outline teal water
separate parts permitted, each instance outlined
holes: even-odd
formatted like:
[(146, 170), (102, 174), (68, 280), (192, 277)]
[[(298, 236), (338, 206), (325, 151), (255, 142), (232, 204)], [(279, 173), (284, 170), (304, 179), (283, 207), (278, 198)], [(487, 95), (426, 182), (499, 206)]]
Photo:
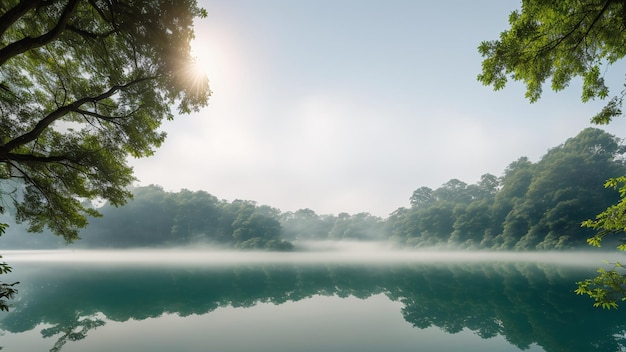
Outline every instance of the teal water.
[[(0, 345), (7, 351), (401, 351), (625, 351), (626, 317), (621, 310), (609, 311), (593, 308), (590, 299), (573, 294), (576, 281), (594, 274), (595, 267), (587, 264), (564, 264), (558, 258), (542, 261), (512, 255), (509, 261), (500, 256), (473, 257), (464, 260), (461, 254), (444, 260), (412, 260), (401, 253), (389, 260), (297, 260), (291, 255), (267, 254), (256, 260), (219, 259), (219, 255), (196, 253), (172, 255), (153, 254), (147, 262), (129, 255), (123, 260), (88, 254), (78, 258), (64, 252), (61, 261), (42, 252), (5, 256), (15, 271), (4, 281), (19, 280), (19, 298), (9, 313), (0, 313)], [(205, 257), (205, 261), (189, 260), (194, 256)]]

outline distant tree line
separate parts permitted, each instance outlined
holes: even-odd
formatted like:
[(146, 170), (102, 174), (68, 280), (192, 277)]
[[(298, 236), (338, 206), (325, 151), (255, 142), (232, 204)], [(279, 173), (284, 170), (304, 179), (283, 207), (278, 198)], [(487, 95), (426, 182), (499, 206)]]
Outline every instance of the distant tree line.
[(586, 239), (594, 234), (593, 230), (580, 227), (583, 221), (593, 217), (619, 199), (619, 194), (602, 186), (606, 180), (626, 173), (626, 167), (623, 157), (626, 150), (619, 139), (599, 129), (588, 128), (547, 152), (536, 164), (523, 157), (511, 163), (500, 178), (485, 173), (477, 184), (469, 185), (454, 178), (435, 190), (423, 186), (415, 190), (410, 199), (411, 207), (397, 209), (387, 220), (387, 228), (392, 239), (412, 247), (445, 245), (506, 250), (562, 249), (586, 245)]
[(133, 189), (133, 200), (123, 207), (104, 206), (99, 209), (104, 217), (91, 219), (89, 226), (81, 232), (82, 240), (77, 243), (83, 246), (108, 247), (172, 246), (194, 244), (210, 244), (245, 249), (291, 250), (294, 246), (288, 241), (299, 240), (342, 239), (363, 240), (380, 239), (384, 238), (384, 220), (364, 212), (354, 215), (343, 213), (336, 215), (318, 215), (310, 209), (282, 213), (278, 209), (265, 205), (257, 205), (254, 201), (236, 200), (231, 202), (220, 200), (204, 191), (192, 191), (184, 189), (178, 192), (166, 192), (158, 185), (144, 186)]
[(124, 206), (117, 208), (107, 204), (99, 209), (104, 217), (91, 219), (89, 226), (81, 232), (81, 245), (100, 247), (176, 246), (194, 244), (216, 244), (243, 249), (258, 249), (289, 250), (293, 248), (292, 244), (281, 239), (281, 225), (278, 219), (280, 212), (268, 206), (259, 206), (253, 201), (236, 200), (231, 202), (220, 200), (204, 191), (192, 191), (184, 189), (176, 193), (164, 191), (160, 186), (152, 185), (133, 189), (133, 200)]
[[(619, 200), (619, 193), (601, 186), (607, 179), (626, 174), (625, 147), (618, 138), (599, 129), (589, 128), (549, 151), (535, 164), (524, 156), (510, 164), (500, 177), (485, 173), (475, 185), (452, 179), (436, 189), (421, 186), (410, 195), (410, 207), (401, 207), (384, 219), (367, 213), (328, 215), (319, 215), (310, 209), (282, 212), (278, 209), (244, 200), (224, 201), (204, 191), (182, 190), (178, 192), (167, 192), (155, 185), (132, 189), (134, 200), (119, 208), (106, 204), (97, 210), (105, 216), (91, 219), (89, 226), (81, 232), (80, 246), (107, 247), (172, 246), (205, 243), (245, 249), (291, 250), (293, 241), (316, 240), (389, 240), (401, 246), (416, 247), (445, 246), (456, 248), (511, 250), (534, 250), (567, 249), (586, 245), (586, 239), (594, 235), (593, 229), (580, 227), (582, 222), (591, 218)], [(9, 237), (0, 241), (14, 241)]]

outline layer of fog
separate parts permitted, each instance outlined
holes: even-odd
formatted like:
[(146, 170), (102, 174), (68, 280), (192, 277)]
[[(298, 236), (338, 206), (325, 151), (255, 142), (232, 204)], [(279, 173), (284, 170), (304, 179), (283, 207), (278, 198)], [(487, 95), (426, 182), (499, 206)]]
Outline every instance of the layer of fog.
[(624, 259), (624, 254), (619, 252), (594, 252), (590, 251), (566, 252), (509, 252), (424, 249), (416, 250), (395, 249), (387, 243), (336, 241), (318, 241), (316, 242), (297, 242), (298, 251), (288, 252), (245, 251), (226, 250), (208, 247), (195, 247), (168, 249), (96, 250), (12, 250), (3, 252), (3, 260), (9, 263), (28, 262), (55, 263), (72, 263), (110, 265), (117, 264), (170, 265), (180, 264), (215, 265), (290, 263), (297, 264), (325, 264), (348, 263), (360, 264), (391, 263), (465, 263), (492, 262), (518, 262), (551, 263), (563, 265), (596, 267), (609, 265)]

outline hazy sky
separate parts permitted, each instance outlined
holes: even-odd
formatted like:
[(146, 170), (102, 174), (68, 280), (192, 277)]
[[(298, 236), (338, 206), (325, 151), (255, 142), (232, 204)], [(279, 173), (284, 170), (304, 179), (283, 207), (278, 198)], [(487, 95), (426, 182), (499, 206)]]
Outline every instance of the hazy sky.
[[(209, 106), (196, 115), (181, 117), (162, 126), (169, 138), (152, 158), (131, 161), (140, 185), (157, 184), (172, 192), (181, 189), (204, 190), (223, 200), (248, 199), (287, 211), (310, 207), (319, 214), (368, 212), (384, 217), (399, 207), (408, 205), (412, 191), (422, 186), (436, 188), (454, 177), (472, 185), (485, 173), (501, 176), (506, 165), (524, 155), (536, 163), (544, 153), (589, 126), (589, 119), (604, 103), (581, 104), (578, 80), (563, 92), (554, 94), (547, 88), (541, 101), (531, 105), (524, 97), (524, 86), (514, 82), (498, 93), (476, 81), (482, 59), (476, 48), (482, 40), (494, 40), (507, 26), (508, 14), (520, 5), (520, 1), (304, 0), (200, 0), (210, 15), (196, 23), (195, 53), (206, 67), (213, 93)], [(619, 93), (625, 72), (612, 68), (606, 75), (615, 81), (612, 93)], [(624, 118), (604, 129), (620, 137), (626, 136)]]

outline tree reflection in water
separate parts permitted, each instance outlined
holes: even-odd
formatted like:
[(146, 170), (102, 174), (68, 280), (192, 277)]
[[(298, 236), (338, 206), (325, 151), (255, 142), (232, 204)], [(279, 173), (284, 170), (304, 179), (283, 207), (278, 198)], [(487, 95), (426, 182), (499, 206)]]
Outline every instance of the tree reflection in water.
[(69, 341), (77, 341), (86, 338), (87, 332), (101, 326), (105, 325), (105, 321), (98, 317), (84, 317), (82, 318), (76, 314), (74, 319), (66, 325), (59, 324), (52, 327), (46, 328), (41, 331), (41, 335), (45, 338), (51, 337), (60, 334), (56, 342), (49, 352), (56, 352), (61, 351), (62, 347)]
[(22, 280), (21, 299), (0, 323), (0, 328), (13, 333), (29, 331), (41, 324), (52, 324), (40, 332), (43, 337), (54, 337), (58, 339), (51, 351), (60, 351), (67, 342), (84, 339), (90, 331), (104, 325), (106, 319), (114, 321), (141, 320), (169, 313), (182, 316), (207, 314), (220, 307), (250, 307), (262, 302), (278, 304), (306, 299), (316, 295), (365, 298), (383, 293), (392, 300), (403, 302), (402, 315), (407, 322), (420, 329), (434, 326), (450, 334), (468, 328), (483, 339), (499, 335), (522, 350), (536, 343), (548, 352), (575, 351), (618, 351), (626, 346), (623, 339), (626, 324), (620, 314), (593, 308), (588, 300), (573, 294), (574, 282), (590, 273), (547, 264), (515, 263), (475, 263), (471, 264), (349, 265), (239, 265), (215, 267), (72, 267), (57, 264)]

